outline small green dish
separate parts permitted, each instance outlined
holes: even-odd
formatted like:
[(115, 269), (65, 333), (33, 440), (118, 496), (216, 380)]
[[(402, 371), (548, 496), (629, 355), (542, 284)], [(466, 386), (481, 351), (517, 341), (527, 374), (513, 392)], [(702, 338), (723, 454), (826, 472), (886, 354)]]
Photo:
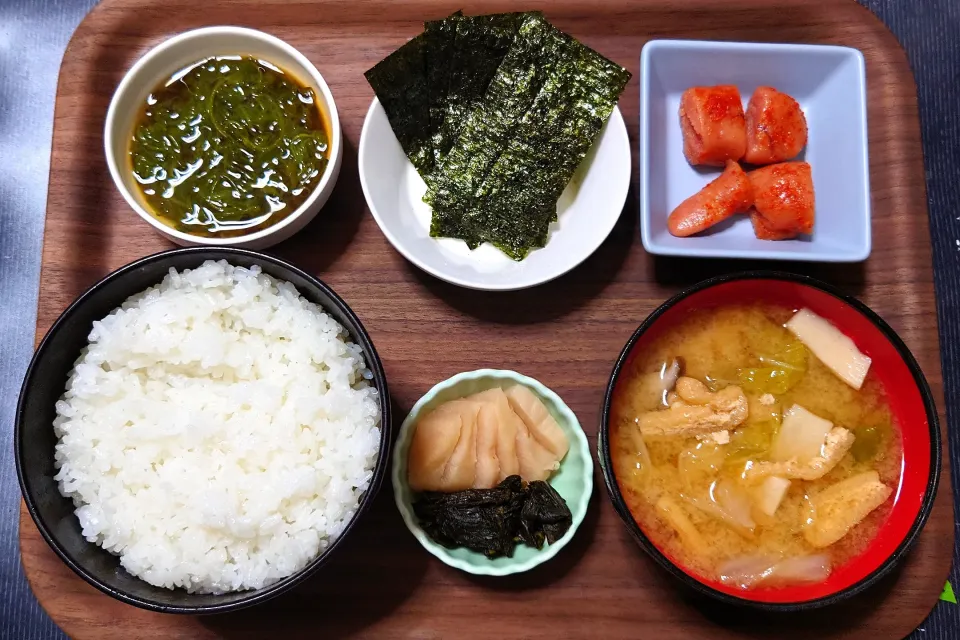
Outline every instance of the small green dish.
[[(392, 478), (395, 501), (407, 527), (426, 550), (448, 565), (473, 574), (501, 576), (524, 572), (554, 557), (572, 538), (585, 516), (593, 488), (593, 463), (586, 437), (576, 416), (556, 394), (535, 379), (507, 370), (482, 369), (458, 374), (434, 386), (416, 403), (402, 424), (393, 454)], [(412, 508), (414, 494), (407, 484), (407, 456), (415, 425), (420, 416), (429, 412), (442, 403), (498, 386), (504, 388), (515, 384), (522, 384), (537, 394), (567, 436), (570, 447), (557, 472), (548, 481), (565, 500), (572, 514), (572, 526), (560, 540), (539, 550), (525, 545), (518, 545), (513, 556), (490, 559), (482, 554), (465, 548), (449, 549), (433, 541), (421, 528)]]

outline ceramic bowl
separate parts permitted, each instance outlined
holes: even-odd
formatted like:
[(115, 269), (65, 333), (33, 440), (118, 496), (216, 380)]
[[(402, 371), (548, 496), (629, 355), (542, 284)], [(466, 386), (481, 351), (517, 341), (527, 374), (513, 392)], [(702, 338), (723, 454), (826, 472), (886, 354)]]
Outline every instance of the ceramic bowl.
[(530, 253), (522, 262), (515, 261), (487, 243), (471, 251), (462, 240), (429, 236), (431, 209), (422, 199), (427, 187), (403, 152), (376, 97), (366, 114), (359, 146), (359, 166), (361, 183), (368, 207), (387, 239), (410, 262), (435, 277), (467, 288), (487, 290), (516, 290), (534, 286), (561, 276), (588, 258), (611, 232), (624, 207), (631, 175), (631, 150), (623, 117), (617, 107), (558, 202), (558, 221), (552, 225), (547, 246)]
[[(150, 610), (167, 613), (201, 614), (225, 612), (259, 604), (292, 588), (308, 579), (336, 552), (373, 501), (388, 467), (391, 436), (391, 407), (384, 369), (368, 333), (348, 305), (327, 285), (295, 267), (276, 258), (242, 249), (197, 247), (167, 251), (138, 260), (111, 273), (80, 296), (55, 321), (35, 353), (23, 383), (16, 412), (14, 440), (17, 474), (27, 509), (46, 542), (67, 566), (96, 588), (120, 601)], [(341, 535), (301, 570), (279, 581), (257, 590), (218, 594), (191, 594), (184, 590), (155, 587), (135, 577), (122, 568), (118, 557), (84, 539), (72, 500), (63, 497), (54, 478), (56, 473), (54, 456), (57, 439), (53, 429), (56, 403), (63, 393), (68, 374), (87, 342), (94, 321), (101, 319), (130, 296), (160, 282), (172, 267), (178, 270), (199, 267), (204, 261), (223, 259), (236, 266), (260, 266), (264, 273), (293, 284), (302, 296), (320, 306), (348, 331), (353, 342), (360, 346), (379, 394), (381, 417), (380, 447), (369, 488), (360, 500), (356, 513)]]
[[(941, 444), (938, 417), (931, 391), (914, 357), (890, 326), (860, 301), (810, 277), (769, 271), (761, 271), (720, 276), (704, 281), (671, 298), (646, 318), (629, 340), (616, 361), (606, 392), (599, 438), (599, 457), (605, 483), (618, 514), (641, 547), (660, 565), (691, 588), (726, 603), (776, 611), (796, 611), (832, 604), (860, 593), (889, 573), (905, 556), (929, 517), (937, 489), (941, 470)], [(894, 505), (872, 541), (861, 554), (834, 568), (826, 582), (761, 588), (746, 591), (700, 576), (688, 569), (652, 541), (631, 514), (614, 470), (610, 447), (611, 404), (623, 370), (660, 332), (696, 309), (733, 304), (749, 304), (759, 301), (795, 308), (806, 307), (827, 320), (854, 340), (858, 348), (873, 359), (869, 375), (876, 375), (887, 394), (890, 407), (902, 437), (903, 462), (900, 483), (893, 495)]]
[[(327, 201), (333, 190), (338, 177), (342, 160), (341, 129), (337, 109), (331, 92), (318, 70), (305, 56), (285, 42), (273, 36), (253, 29), (229, 26), (215, 26), (188, 31), (167, 40), (144, 54), (125, 75), (113, 96), (106, 117), (104, 132), (104, 144), (107, 164), (114, 183), (130, 207), (159, 233), (179, 245), (213, 245), (263, 249), (290, 237), (313, 219)], [(248, 55), (271, 62), (313, 90), (324, 119), (330, 124), (329, 160), (322, 176), (307, 199), (293, 212), (275, 225), (237, 237), (205, 237), (188, 234), (168, 226), (149, 211), (133, 173), (129, 168), (128, 146), (135, 124), (135, 119), (146, 99), (156, 86), (187, 66), (210, 57), (226, 55)]]
[[(395, 502), (407, 527), (427, 551), (449, 566), (477, 575), (503, 576), (527, 571), (553, 558), (572, 538), (585, 516), (593, 488), (593, 463), (586, 437), (575, 415), (555, 393), (533, 378), (505, 370), (482, 369), (458, 374), (434, 386), (414, 406), (402, 424), (393, 455), (392, 478)], [(415, 426), (419, 418), (445, 402), (499, 386), (504, 388), (520, 383), (535, 393), (545, 405), (567, 436), (570, 447), (558, 470), (548, 481), (565, 500), (573, 516), (572, 526), (560, 540), (539, 550), (525, 545), (518, 545), (513, 556), (490, 559), (479, 553), (464, 548), (449, 549), (433, 541), (421, 528), (412, 508), (414, 494), (407, 482), (407, 457)]]
[[(871, 219), (866, 112), (867, 98), (864, 60), (860, 51), (849, 47), (793, 44), (765, 44), (677, 40), (651, 40), (642, 49), (640, 88), (640, 225), (643, 245), (649, 253), (676, 256), (769, 259), (833, 262), (865, 261), (871, 250)], [(720, 174), (720, 168), (692, 167), (683, 155), (683, 141), (678, 114), (681, 93), (692, 86), (731, 84), (738, 86), (745, 106), (756, 87), (770, 85), (794, 97), (803, 109), (808, 125), (808, 145), (798, 158), (811, 164), (817, 216), (812, 235), (784, 241), (757, 240), (748, 217), (742, 215), (694, 237), (676, 238), (666, 230), (669, 212)]]

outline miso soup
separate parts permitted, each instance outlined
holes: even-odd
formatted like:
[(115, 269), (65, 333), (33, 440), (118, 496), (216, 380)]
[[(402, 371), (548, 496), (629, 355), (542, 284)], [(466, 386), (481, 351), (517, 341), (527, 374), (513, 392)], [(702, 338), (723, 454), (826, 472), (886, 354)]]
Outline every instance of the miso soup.
[[(838, 375), (838, 366), (869, 367), (869, 360), (826, 321), (805, 310), (820, 335), (802, 331), (793, 322), (797, 309), (763, 304), (698, 309), (652, 339), (622, 371), (612, 401), (611, 452), (620, 489), (635, 520), (658, 547), (686, 569), (706, 578), (744, 589), (825, 580), (832, 570), (864, 551), (891, 510), (901, 467), (901, 441), (885, 393), (874, 371), (866, 370), (859, 389)], [(815, 351), (831, 362), (832, 369), (815, 355)]]

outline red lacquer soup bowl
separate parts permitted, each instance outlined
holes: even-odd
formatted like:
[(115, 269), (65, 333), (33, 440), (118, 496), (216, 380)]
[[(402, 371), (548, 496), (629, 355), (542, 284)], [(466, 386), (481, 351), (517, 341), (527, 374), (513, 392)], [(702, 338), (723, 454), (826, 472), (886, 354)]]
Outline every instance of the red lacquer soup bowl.
[[(862, 592), (890, 571), (904, 556), (926, 522), (934, 500), (941, 468), (941, 447), (939, 425), (932, 394), (914, 357), (893, 330), (877, 315), (858, 300), (812, 278), (784, 273), (760, 271), (714, 277), (690, 288), (662, 304), (635, 331), (617, 359), (605, 395), (599, 441), (599, 456), (605, 482), (616, 510), (641, 547), (669, 572), (696, 590), (727, 603), (777, 611), (794, 611), (828, 605)], [(902, 437), (903, 459), (900, 483), (894, 493), (894, 505), (865, 552), (836, 567), (825, 582), (745, 590), (702, 577), (685, 568), (650, 540), (629, 511), (614, 473), (609, 438), (611, 404), (622, 370), (657, 336), (694, 309), (760, 302), (797, 308), (806, 307), (829, 321), (854, 341), (858, 348), (872, 359), (871, 375), (876, 375), (883, 386)]]

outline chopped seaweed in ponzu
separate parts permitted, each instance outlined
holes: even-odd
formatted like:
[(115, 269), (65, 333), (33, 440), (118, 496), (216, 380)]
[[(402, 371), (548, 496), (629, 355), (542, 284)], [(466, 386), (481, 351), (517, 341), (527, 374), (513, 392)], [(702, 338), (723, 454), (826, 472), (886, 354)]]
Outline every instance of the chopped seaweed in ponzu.
[(412, 506), (426, 534), (443, 546), (450, 548), (466, 547), (490, 557), (512, 556), (517, 545), (522, 543), (540, 550), (545, 543), (553, 544), (563, 536), (572, 524), (572, 515), (562, 497), (548, 483), (541, 481), (524, 483), (518, 475), (508, 477), (493, 489), (470, 489), (452, 493), (423, 492)]
[(227, 237), (243, 234), (275, 224), (302, 205), (320, 178), (327, 163), (328, 134), (312, 90), (269, 63), (251, 57), (231, 56), (206, 59), (178, 73), (149, 96), (136, 122), (129, 149), (130, 164), (147, 206), (158, 219), (175, 229), (197, 236)]

